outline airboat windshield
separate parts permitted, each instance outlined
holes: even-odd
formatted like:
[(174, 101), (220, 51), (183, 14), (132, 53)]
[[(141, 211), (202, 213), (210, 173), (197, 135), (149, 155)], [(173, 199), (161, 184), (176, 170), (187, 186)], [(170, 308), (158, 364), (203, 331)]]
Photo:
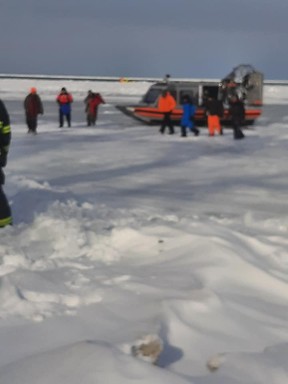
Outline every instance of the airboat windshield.
[(145, 103), (150, 104), (154, 104), (158, 98), (161, 94), (163, 90), (164, 89), (157, 88), (153, 88), (152, 86), (152, 88), (148, 90), (148, 91), (144, 96), (142, 101)]

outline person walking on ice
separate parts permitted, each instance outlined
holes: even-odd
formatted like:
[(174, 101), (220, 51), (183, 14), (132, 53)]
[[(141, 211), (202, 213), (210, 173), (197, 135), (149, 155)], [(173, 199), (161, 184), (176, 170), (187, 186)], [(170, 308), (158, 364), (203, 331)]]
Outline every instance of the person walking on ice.
[(63, 87), (56, 100), (59, 106), (59, 128), (63, 127), (64, 122), (64, 118), (66, 118), (68, 126), (69, 127), (71, 127), (71, 105), (73, 101), (73, 98), (71, 94), (67, 92), (66, 88), (64, 87)]
[(89, 89), (88, 94), (84, 100), (85, 105), (85, 109), (87, 122), (87, 126), (95, 126), (96, 124), (97, 119), (98, 115), (98, 108), (100, 104), (105, 104), (105, 102), (100, 93), (95, 93), (90, 90)]
[(26, 117), (26, 122), (28, 129), (28, 133), (38, 134), (37, 133), (37, 119), (39, 114), (43, 115), (43, 107), (42, 102), (39, 96), (35, 87), (32, 87), (29, 94), (26, 97), (24, 101), (24, 106)]
[(186, 94), (183, 98), (183, 107), (182, 105), (183, 110), (183, 114), (181, 120), (181, 137), (187, 137), (187, 127), (195, 136), (199, 136), (199, 131), (196, 127), (195, 125), (194, 118), (196, 110), (196, 106), (192, 103), (191, 98), (187, 95)]
[(174, 127), (171, 119), (171, 115), (173, 110), (176, 106), (176, 102), (174, 98), (169, 92), (168, 90), (164, 90), (161, 95), (158, 102), (158, 107), (159, 111), (163, 113), (163, 118), (160, 130), (158, 131), (162, 134), (164, 134), (167, 126), (169, 127), (169, 135), (174, 134)]
[(224, 111), (223, 105), (221, 101), (213, 97), (209, 97), (205, 107), (206, 107), (207, 120), (208, 126), (209, 136), (213, 136), (215, 135), (215, 131), (217, 131), (219, 135), (222, 135), (223, 133), (220, 120), (223, 117)]
[(233, 96), (230, 100), (229, 113), (231, 117), (233, 129), (233, 133), (234, 139), (243, 139), (245, 136), (241, 128), (243, 125), (245, 121), (245, 110), (244, 101), (240, 100), (238, 96)]

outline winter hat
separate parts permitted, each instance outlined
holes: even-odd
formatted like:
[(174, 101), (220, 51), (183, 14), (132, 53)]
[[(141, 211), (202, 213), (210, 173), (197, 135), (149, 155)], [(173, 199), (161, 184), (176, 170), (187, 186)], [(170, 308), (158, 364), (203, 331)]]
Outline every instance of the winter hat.
[(30, 93), (35, 94), (37, 93), (37, 89), (34, 87), (33, 86), (30, 90)]

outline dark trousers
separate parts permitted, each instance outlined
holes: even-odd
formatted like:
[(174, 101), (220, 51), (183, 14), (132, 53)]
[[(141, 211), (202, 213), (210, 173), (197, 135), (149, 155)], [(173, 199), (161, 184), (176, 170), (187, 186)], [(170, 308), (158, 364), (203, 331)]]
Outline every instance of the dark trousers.
[(87, 113), (87, 125), (89, 126), (93, 125), (91, 126), (94, 126), (96, 125), (97, 115), (97, 111), (93, 112), (95, 113)]
[(4, 183), (4, 174), (1, 168), (0, 170), (0, 227), (3, 227), (9, 224), (12, 224), (11, 210), (7, 199), (2, 187)]
[[(186, 137), (187, 135), (187, 130), (186, 126), (181, 126), (181, 135), (182, 137)], [(195, 136), (198, 136), (199, 135), (199, 131), (197, 127), (196, 129), (195, 125), (193, 128), (189, 128), (189, 130), (193, 133), (194, 133)]]
[(164, 133), (167, 126), (169, 127), (169, 132), (170, 134), (174, 134), (174, 129), (173, 124), (171, 118), (171, 112), (166, 112), (168, 113), (164, 113), (164, 118), (163, 118), (161, 126), (160, 131), (162, 134)]
[(26, 123), (29, 131), (34, 132), (36, 132), (37, 126), (37, 115), (36, 117), (26, 116)]
[(244, 133), (243, 133), (241, 128), (242, 124), (242, 120), (236, 118), (232, 120), (233, 128), (234, 139), (243, 139), (245, 137)]
[(64, 121), (64, 117), (66, 118), (68, 126), (69, 128), (71, 125), (71, 113), (68, 113), (64, 114), (61, 110), (60, 108), (59, 113), (59, 126), (62, 127), (63, 127)]

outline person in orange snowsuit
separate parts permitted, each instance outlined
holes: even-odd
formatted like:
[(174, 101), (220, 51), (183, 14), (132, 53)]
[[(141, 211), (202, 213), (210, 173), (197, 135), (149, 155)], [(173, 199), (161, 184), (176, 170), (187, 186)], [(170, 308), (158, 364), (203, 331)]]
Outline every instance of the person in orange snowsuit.
[(216, 130), (221, 136), (223, 133), (221, 125), (220, 118), (223, 117), (224, 112), (223, 105), (221, 101), (211, 97), (209, 97), (206, 106), (207, 122), (208, 126), (209, 136), (214, 136)]
[(174, 127), (171, 119), (171, 115), (173, 110), (176, 106), (176, 102), (173, 96), (166, 90), (164, 90), (158, 101), (158, 107), (159, 111), (163, 113), (163, 118), (161, 126), (159, 132), (163, 135), (167, 126), (169, 127), (169, 134), (174, 134)]

